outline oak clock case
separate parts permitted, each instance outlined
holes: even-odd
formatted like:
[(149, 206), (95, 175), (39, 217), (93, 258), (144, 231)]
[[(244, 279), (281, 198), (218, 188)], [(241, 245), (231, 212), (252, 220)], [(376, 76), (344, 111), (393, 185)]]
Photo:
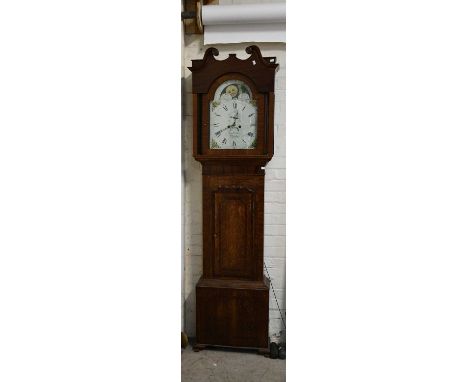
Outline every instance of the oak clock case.
[(193, 157), (202, 164), (203, 204), (203, 273), (196, 287), (196, 352), (208, 346), (224, 346), (256, 349), (261, 352), (268, 352), (269, 294), (269, 281), (263, 273), (264, 167), (273, 156), (274, 138), (273, 134), (274, 96), (274, 80), (278, 65), (275, 57), (263, 57), (258, 46), (248, 46), (245, 51), (251, 55), (246, 59), (239, 59), (232, 53), (224, 60), (217, 60), (218, 52), (215, 48), (207, 49), (202, 60), (191, 60), (192, 84), (194, 117), (193, 122)]

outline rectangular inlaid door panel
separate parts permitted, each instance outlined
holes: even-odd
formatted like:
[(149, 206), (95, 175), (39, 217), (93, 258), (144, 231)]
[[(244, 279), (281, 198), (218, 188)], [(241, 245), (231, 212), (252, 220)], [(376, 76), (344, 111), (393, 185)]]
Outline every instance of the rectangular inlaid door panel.
[(253, 190), (246, 188), (226, 188), (220, 187), (214, 194), (214, 276), (249, 278), (253, 277), (255, 269), (253, 242), (254, 196), (255, 194)]
[(204, 227), (203, 236), (203, 273), (206, 278), (231, 278), (263, 281), (263, 226), (264, 176), (250, 176), (232, 175), (230, 176), (204, 176), (203, 213), (203, 223)]

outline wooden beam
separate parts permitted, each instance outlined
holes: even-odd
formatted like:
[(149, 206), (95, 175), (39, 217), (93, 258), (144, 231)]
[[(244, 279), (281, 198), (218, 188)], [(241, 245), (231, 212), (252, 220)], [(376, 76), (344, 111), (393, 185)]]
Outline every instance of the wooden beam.
[[(194, 12), (196, 16), (198, 11), (198, 7), (201, 7), (200, 2), (204, 5), (219, 5), (219, 0), (184, 0), (184, 7), (183, 12)], [(191, 18), (183, 20), (184, 24), (184, 34), (202, 34), (204, 29), (200, 29), (196, 18)]]

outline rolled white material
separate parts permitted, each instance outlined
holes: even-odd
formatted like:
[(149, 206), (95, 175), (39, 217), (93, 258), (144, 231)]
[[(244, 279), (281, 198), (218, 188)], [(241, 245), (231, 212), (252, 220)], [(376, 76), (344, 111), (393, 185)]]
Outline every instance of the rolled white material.
[(286, 7), (284, 3), (272, 3), (268, 4), (253, 4), (231, 5), (208, 5), (202, 7), (202, 22), (204, 26), (204, 44), (230, 43), (245, 42), (285, 42), (286, 16)]
[(232, 5), (208, 5), (202, 7), (202, 23), (206, 26), (210, 25), (243, 24), (276, 23), (285, 23), (286, 17), (286, 8), (285, 3), (273, 3), (269, 4), (254, 4)]

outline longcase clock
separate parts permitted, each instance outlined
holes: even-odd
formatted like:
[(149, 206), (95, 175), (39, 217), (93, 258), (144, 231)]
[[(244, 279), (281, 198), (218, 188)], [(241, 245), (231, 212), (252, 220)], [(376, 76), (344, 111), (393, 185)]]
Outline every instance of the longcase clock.
[(202, 164), (203, 196), (203, 273), (196, 287), (196, 351), (208, 346), (222, 346), (252, 348), (264, 352), (268, 352), (269, 282), (263, 271), (264, 205), (264, 167), (273, 156), (274, 144), (274, 81), (278, 65), (275, 57), (263, 57), (258, 46), (248, 46), (245, 51), (251, 56), (246, 59), (238, 59), (234, 53), (224, 60), (217, 60), (218, 52), (216, 48), (208, 48), (202, 60), (193, 60), (190, 69), (192, 73), (193, 109), (193, 157)]

